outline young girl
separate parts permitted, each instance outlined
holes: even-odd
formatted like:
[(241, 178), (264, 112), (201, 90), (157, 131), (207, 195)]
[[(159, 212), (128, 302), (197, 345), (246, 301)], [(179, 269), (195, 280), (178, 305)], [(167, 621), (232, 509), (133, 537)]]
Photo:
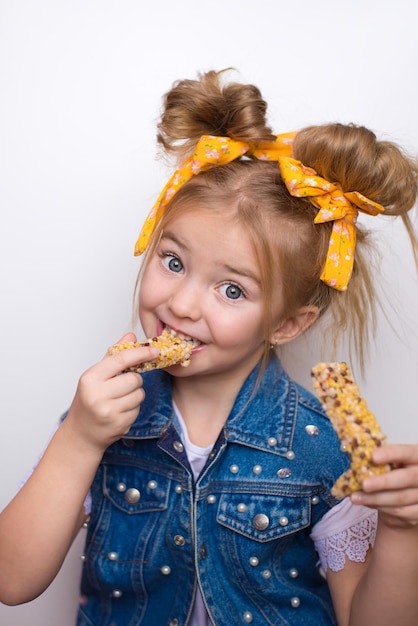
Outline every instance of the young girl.
[[(387, 445), (374, 452), (376, 462), (396, 464), (394, 471), (364, 480), (363, 491), (338, 502), (330, 492), (336, 478), (348, 468), (348, 459), (315, 397), (288, 378), (273, 348), (295, 339), (328, 310), (332, 341), (349, 328), (361, 358), (375, 301), (371, 269), (364, 253), (367, 233), (355, 225), (357, 213), (401, 215), (417, 248), (407, 213), (416, 202), (418, 167), (393, 144), (379, 141), (365, 128), (336, 124), (314, 127), (275, 137), (266, 123), (266, 106), (256, 86), (224, 82), (224, 73), (209, 72), (194, 81), (180, 81), (167, 93), (158, 138), (166, 152), (178, 156), (179, 166), (159, 197), (138, 239), (136, 253), (146, 252), (137, 291), (139, 318), (146, 336), (158, 335), (165, 327), (197, 341), (189, 365), (137, 374), (125, 369), (155, 357), (155, 349), (143, 346), (108, 356), (81, 376), (73, 403), (31, 477), (0, 517), (0, 600), (14, 605), (40, 595), (58, 572), (72, 541), (82, 526), (88, 527), (77, 626), (189, 626), (296, 625), (415, 626), (418, 622), (418, 445)], [(123, 340), (136, 340), (130, 333)]]

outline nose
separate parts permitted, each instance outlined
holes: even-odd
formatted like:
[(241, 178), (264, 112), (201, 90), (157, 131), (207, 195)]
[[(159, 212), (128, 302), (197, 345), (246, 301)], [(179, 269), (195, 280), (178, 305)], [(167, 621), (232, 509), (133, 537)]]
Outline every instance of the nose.
[(188, 318), (196, 322), (201, 317), (201, 304), (203, 295), (195, 285), (187, 281), (181, 283), (176, 285), (176, 288), (171, 295), (169, 302), (169, 307), (174, 316), (178, 318)]

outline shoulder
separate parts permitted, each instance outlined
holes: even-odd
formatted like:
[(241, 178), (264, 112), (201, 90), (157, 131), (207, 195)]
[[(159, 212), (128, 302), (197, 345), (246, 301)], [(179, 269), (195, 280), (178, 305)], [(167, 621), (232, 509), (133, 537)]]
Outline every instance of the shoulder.
[(341, 454), (341, 446), (337, 435), (333, 427), (320, 402), (313, 394), (297, 383), (293, 382), (296, 391), (297, 403), (297, 426), (304, 431), (305, 435), (312, 439), (326, 439), (329, 444)]
[(342, 450), (340, 441), (328, 417), (324, 411), (320, 402), (313, 394), (297, 383), (293, 383), (296, 389), (297, 399), (295, 426), (293, 442), (294, 447), (304, 458), (305, 469), (321, 477), (321, 481), (330, 488), (338, 477), (348, 469), (350, 461), (348, 454)]
[(322, 415), (326, 417), (325, 413), (320, 402), (316, 396), (311, 392), (307, 389), (298, 383), (291, 379), (290, 379), (296, 388), (298, 393), (298, 399), (299, 403), (305, 406), (309, 409)]
[[(334, 441), (339, 441), (335, 431), (322, 405), (316, 396), (301, 385), (293, 381), (293, 385), (295, 386), (297, 397), (297, 402), (300, 413), (311, 417), (313, 422), (328, 433)], [(315, 435), (313, 430), (311, 428), (311, 434)]]

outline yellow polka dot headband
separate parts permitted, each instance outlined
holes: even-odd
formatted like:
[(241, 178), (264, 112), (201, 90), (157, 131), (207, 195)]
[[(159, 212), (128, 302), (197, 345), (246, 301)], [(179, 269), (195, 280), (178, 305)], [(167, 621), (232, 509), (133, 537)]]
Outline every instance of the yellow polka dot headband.
[(359, 210), (373, 216), (385, 211), (381, 205), (368, 199), (357, 191), (343, 192), (339, 184), (330, 182), (321, 177), (311, 168), (306, 167), (299, 161), (292, 158), (292, 144), (296, 133), (278, 134), (275, 140), (252, 143), (241, 142), (225, 137), (202, 135), (193, 154), (172, 175), (160, 194), (145, 221), (135, 246), (134, 255), (141, 255), (147, 247), (151, 236), (160, 220), (168, 203), (178, 190), (193, 176), (209, 169), (229, 163), (245, 155), (253, 156), (259, 160), (277, 161), (283, 179), (290, 194), (295, 197), (306, 197), (318, 210), (314, 223), (333, 221), (333, 226), (326, 261), (320, 278), (323, 282), (340, 291), (346, 291), (352, 273), (356, 238), (356, 222)]

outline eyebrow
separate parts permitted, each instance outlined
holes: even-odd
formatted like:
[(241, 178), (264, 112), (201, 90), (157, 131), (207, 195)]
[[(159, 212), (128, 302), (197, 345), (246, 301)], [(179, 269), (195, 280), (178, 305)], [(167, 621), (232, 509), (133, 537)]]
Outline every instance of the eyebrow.
[(223, 268), (229, 272), (233, 274), (237, 274), (238, 276), (242, 276), (247, 278), (253, 281), (259, 286), (261, 285), (261, 281), (259, 277), (250, 270), (244, 269), (246, 268), (241, 268), (227, 264), (223, 264)]
[[(223, 263), (222, 266), (223, 269), (232, 274), (245, 277), (253, 281), (259, 286), (261, 285), (261, 280), (258, 275), (257, 275), (249, 269), (243, 268), (236, 266), (231, 265), (227, 263)], [(161, 240), (170, 240), (177, 244), (180, 248), (184, 250), (189, 251), (187, 244), (170, 231), (163, 231), (161, 236)]]
[(177, 244), (180, 248), (187, 250), (189, 249), (187, 245), (173, 233), (169, 231), (162, 231), (161, 236), (161, 241), (165, 240), (167, 239), (172, 241)]

